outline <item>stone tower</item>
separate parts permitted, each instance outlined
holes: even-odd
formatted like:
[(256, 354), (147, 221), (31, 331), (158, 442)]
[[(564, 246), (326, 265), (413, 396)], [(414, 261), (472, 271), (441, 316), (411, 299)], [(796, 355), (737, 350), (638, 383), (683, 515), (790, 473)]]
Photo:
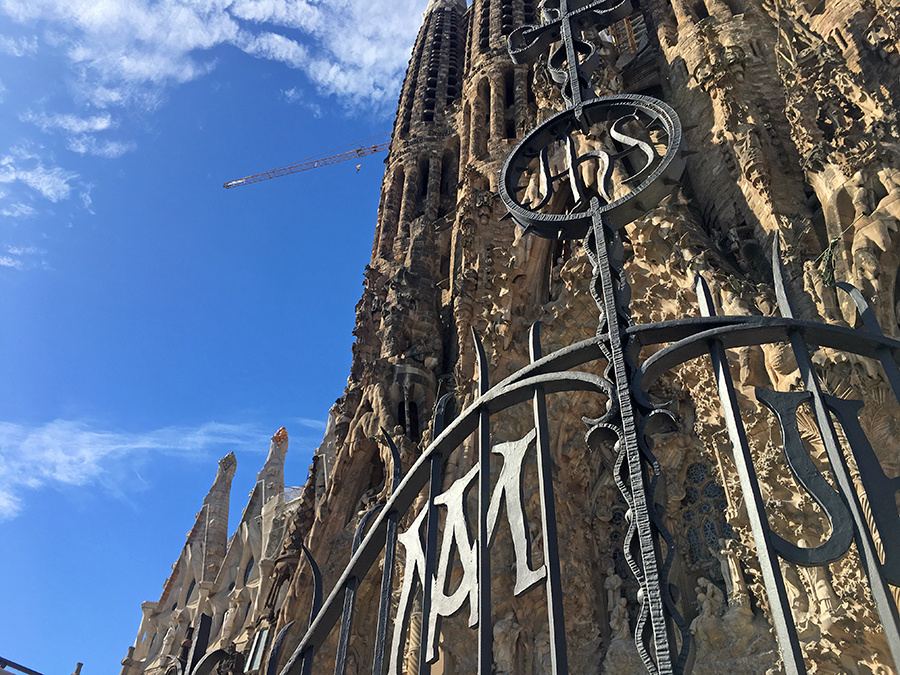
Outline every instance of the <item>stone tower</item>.
[[(253, 604), (242, 619), (226, 621), (229, 590), (211, 588), (211, 643), (243, 654), (245, 665), (221, 672), (279, 673), (304, 636), (313, 599), (312, 559), (318, 563), (326, 596), (350, 559), (354, 534), (364, 513), (391, 497), (394, 460), (382, 429), (393, 439), (405, 474), (434, 438), (433, 416), (438, 400), (452, 393), (457, 412), (475, 400), (477, 371), (472, 331), (483, 341), (492, 384), (528, 365), (528, 330), (541, 321), (545, 354), (595, 336), (598, 310), (588, 288), (592, 267), (578, 242), (552, 241), (526, 235), (509, 220), (498, 194), (498, 172), (520, 137), (563, 107), (544, 58), (533, 65), (514, 65), (507, 50), (507, 37), (558, 4), (551, 0), (430, 0), (400, 95), (363, 296), (358, 305), (353, 362), (347, 388), (334, 406), (308, 482), (294, 500), (279, 507), (282, 529), (262, 527), (269, 540)], [(631, 318), (639, 324), (699, 315), (694, 276), (704, 274), (720, 314), (774, 316), (779, 312), (772, 288), (772, 243), (778, 239), (798, 318), (855, 326), (858, 314), (832, 281), (853, 282), (871, 302), (886, 334), (898, 336), (900, 241), (900, 133), (894, 101), (900, 89), (900, 12), (881, 0), (642, 0), (628, 19), (590, 37), (600, 62), (592, 84), (598, 94), (635, 93), (663, 98), (676, 110), (687, 130), (687, 171), (668, 199), (624, 229), (625, 272), (631, 287)], [(681, 590), (676, 607), (691, 628), (693, 673), (781, 673), (768, 603), (716, 389), (707, 365), (696, 360), (665, 375), (648, 393), (677, 416), (677, 427), (653, 439), (663, 476), (657, 504), (678, 549), (669, 580)], [(631, 515), (613, 480), (614, 450), (601, 445), (588, 450), (583, 419), (598, 417), (596, 403), (578, 395), (549, 401), (570, 673), (646, 673), (631, 636), (640, 605), (635, 581), (622, 551)], [(858, 562), (852, 554), (827, 566), (804, 569), (784, 562), (782, 570), (809, 673), (897, 673)], [(829, 535), (829, 524), (791, 476), (781, 455), (781, 430), (756, 397), (755, 386), (786, 392), (797, 388), (799, 375), (788, 345), (736, 348), (728, 354), (773, 531), (802, 547), (815, 547)], [(509, 531), (501, 529), (491, 550), (495, 673), (549, 673), (548, 617), (539, 594), (513, 598), (514, 545)], [(877, 364), (830, 350), (818, 350), (814, 359), (828, 393), (866, 402), (860, 417), (887, 475), (900, 474), (900, 410)], [(379, 595), (377, 572), (360, 581), (346, 672), (371, 672)], [(472, 631), (463, 617), (452, 617), (441, 628), (435, 673), (475, 673)], [(471, 439), (443, 461), (443, 491), (473, 467), (476, 449)], [(415, 600), (403, 650), (403, 672), (420, 673), (416, 653), (422, 607)], [(820, 466), (826, 461), (808, 412), (798, 413), (806, 449)], [(314, 672), (333, 672), (339, 637), (335, 629), (319, 651)], [(524, 438), (530, 427), (512, 416), (494, 430), (500, 442)], [(535, 481), (524, 479), (525, 510), (535, 508)], [(134, 663), (125, 675), (141, 673), (151, 662)], [(393, 589), (396, 599), (403, 567), (402, 555)], [(423, 509), (424, 496), (412, 505), (410, 515)], [(399, 529), (408, 532), (413, 516), (405, 516)]]

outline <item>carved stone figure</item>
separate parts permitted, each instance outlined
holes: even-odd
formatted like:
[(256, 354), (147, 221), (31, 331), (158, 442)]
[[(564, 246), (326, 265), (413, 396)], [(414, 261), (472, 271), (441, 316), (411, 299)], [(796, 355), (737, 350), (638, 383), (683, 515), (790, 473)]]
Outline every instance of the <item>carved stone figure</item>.
[(616, 612), (621, 598), (621, 589), (623, 581), (615, 572), (613, 567), (608, 567), (604, 586), (607, 592), (607, 606), (608, 610), (611, 614)]
[(610, 626), (612, 629), (612, 640), (627, 640), (631, 638), (631, 634), (627, 608), (627, 600), (624, 598), (619, 598), (618, 603), (612, 608), (611, 615)]

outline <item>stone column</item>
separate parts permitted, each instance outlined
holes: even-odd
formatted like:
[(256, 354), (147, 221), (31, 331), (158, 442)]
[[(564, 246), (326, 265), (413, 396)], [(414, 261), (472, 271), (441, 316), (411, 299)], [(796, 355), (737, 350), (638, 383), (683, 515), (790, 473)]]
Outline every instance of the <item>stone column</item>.
[(686, 0), (671, 0), (671, 2), (678, 26), (680, 26), (685, 23), (693, 20), (693, 16), (687, 4)]
[(490, 79), (490, 136), (491, 140), (500, 140), (504, 138), (505, 134), (505, 108), (504, 99), (505, 83), (501, 75), (500, 77), (495, 76)]

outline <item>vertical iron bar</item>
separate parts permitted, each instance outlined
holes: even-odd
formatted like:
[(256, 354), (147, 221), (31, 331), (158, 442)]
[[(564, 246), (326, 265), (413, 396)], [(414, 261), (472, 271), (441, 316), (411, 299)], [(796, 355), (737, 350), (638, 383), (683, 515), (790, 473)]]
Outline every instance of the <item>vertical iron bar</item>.
[[(562, 598), (558, 540), (556, 524), (552, 464), (550, 453), (549, 435), (545, 393), (543, 386), (535, 386), (533, 398), (533, 406), (536, 435), (536, 442), (543, 541), (544, 564), (546, 568), (547, 576), (545, 585), (547, 601), (550, 639), (551, 671), (554, 675), (563, 675), (568, 673), (567, 656), (567, 646)], [(532, 363), (541, 358), (540, 323), (535, 323), (530, 330), (530, 355)]]
[(283, 627), (274, 640), (268, 656), (268, 664), (266, 670), (266, 675), (277, 675), (277, 664), (284, 641), (288, 632), (295, 622), (291, 621)]
[[(312, 601), (311, 605), (309, 625), (311, 626), (321, 608), (323, 592), (321, 572), (309, 549), (301, 542), (301, 549), (307, 560), (312, 571), (314, 584)], [(300, 675), (311, 675), (314, 657), (314, 650), (311, 646), (303, 652), (301, 656), (302, 663), (300, 671)], [(293, 659), (285, 665), (285, 672), (290, 672)]]
[[(375, 652), (373, 662), (373, 675), (383, 675), (385, 656), (387, 649), (387, 633), (390, 617), (391, 601), (398, 535), (398, 529), (400, 514), (396, 511), (392, 511), (387, 515), (387, 520), (381, 590), (375, 642)], [(382, 435), (389, 448), (392, 460), (392, 473), (391, 494), (395, 494), (402, 479), (401, 458), (398, 449), (385, 430), (381, 428)]]
[(387, 632), (390, 615), (391, 597), (393, 585), (393, 577), (396, 555), (399, 515), (397, 511), (393, 511), (388, 514), (388, 521), (385, 542), (385, 551), (384, 564), (382, 576), (381, 593), (375, 641), (375, 650), (372, 675), (382, 675), (384, 667), (385, 654), (387, 649)]
[[(632, 501), (632, 518), (637, 530), (641, 555), (640, 563), (644, 579), (641, 585), (645, 593), (642, 604), (649, 612), (653, 636), (656, 672), (660, 675), (671, 675), (674, 671), (672, 660), (672, 649), (661, 591), (660, 564), (659, 560), (660, 552), (653, 533), (649, 510), (652, 506), (648, 501), (645, 474), (637, 439), (636, 414), (633, 408), (630, 385), (621, 340), (621, 327), (617, 311), (618, 307), (614, 291), (605, 230), (608, 226), (599, 210), (599, 203), (595, 197), (592, 201), (592, 224), (599, 268), (603, 306), (605, 316), (622, 426), (621, 452), (625, 453), (628, 470)], [(636, 630), (635, 641), (640, 652), (640, 638)]]
[[(765, 586), (776, 634), (787, 675), (805, 675), (807, 672), (777, 555), (772, 545), (765, 508), (751, 454), (724, 348), (719, 340), (709, 340), (709, 349), (728, 432), (732, 445), (735, 464), (737, 469)], [(702, 277), (698, 275), (695, 281), (697, 294), (702, 316), (715, 316), (715, 308), (708, 288)]]
[[(881, 572), (879, 556), (838, 439), (804, 339), (798, 331), (794, 330), (790, 334), (791, 345), (805, 388), (811, 393), (814, 412), (822, 441), (828, 456), (834, 478), (847, 503), (856, 527), (856, 544), (861, 563), (867, 574), (871, 591), (877, 607), (886, 639), (896, 666), (900, 664), (900, 616), (890, 588)], [(788, 295), (786, 281), (781, 263), (779, 237), (776, 235), (773, 245), (773, 269), (777, 302), (783, 318), (796, 318)]]
[(347, 582), (345, 586), (344, 604), (343, 611), (338, 648), (335, 663), (335, 675), (345, 675), (349, 648), (349, 644), (356, 599), (356, 594), (358, 587), (359, 580), (355, 577), (351, 577)]
[[(865, 328), (868, 333), (883, 338), (883, 333), (871, 306), (859, 290), (851, 285), (844, 282), (836, 282), (835, 286), (849, 294), (856, 305)], [(890, 349), (882, 346), (878, 351), (878, 356), (896, 399), (900, 403), (900, 371)]]
[[(478, 648), (478, 675), (491, 675), (493, 659), (492, 655), (491, 570), (489, 551), (488, 513), (490, 501), (490, 411), (482, 407), (479, 411), (479, 422), (477, 443), (479, 468), (478, 487)], [(473, 330), (478, 360), (478, 392), (481, 397), (489, 391), (489, 377), (487, 361), (483, 346)]]
[(426, 661), (427, 646), (429, 639), (429, 618), (431, 611), (433, 586), (435, 573), (438, 531), (438, 511), (434, 501), (440, 492), (442, 479), (441, 471), (442, 467), (442, 454), (434, 453), (430, 461), (429, 497), (428, 504), (427, 529), (425, 551), (425, 566), (422, 579), (423, 591), (421, 626), (421, 636), (419, 648), (419, 675), (429, 675), (432, 666)]
[[(359, 577), (353, 576), (348, 579), (345, 585), (345, 590), (343, 611), (338, 648), (335, 663), (335, 675), (345, 675), (349, 649), (349, 644), (355, 608), (357, 590), (360, 582)], [(379, 504), (365, 513), (361, 518), (355, 533), (351, 551), (351, 557), (358, 549), (370, 522), (383, 509), (383, 504)]]

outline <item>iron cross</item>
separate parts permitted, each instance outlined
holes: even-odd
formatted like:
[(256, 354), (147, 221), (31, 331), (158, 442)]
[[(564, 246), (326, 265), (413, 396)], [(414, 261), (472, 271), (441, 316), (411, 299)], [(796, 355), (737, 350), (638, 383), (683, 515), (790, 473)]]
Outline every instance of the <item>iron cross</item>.
[(590, 77), (599, 64), (599, 55), (592, 44), (577, 37), (587, 27), (605, 28), (633, 13), (631, 0), (547, 0), (542, 8), (544, 22), (540, 25), (523, 26), (511, 33), (508, 39), (509, 52), (514, 62), (519, 65), (535, 60), (554, 42), (563, 42), (550, 55), (548, 65), (554, 81), (560, 85), (563, 96), (569, 108), (574, 108), (576, 117), (580, 120), (582, 103), (596, 97), (590, 84)]

